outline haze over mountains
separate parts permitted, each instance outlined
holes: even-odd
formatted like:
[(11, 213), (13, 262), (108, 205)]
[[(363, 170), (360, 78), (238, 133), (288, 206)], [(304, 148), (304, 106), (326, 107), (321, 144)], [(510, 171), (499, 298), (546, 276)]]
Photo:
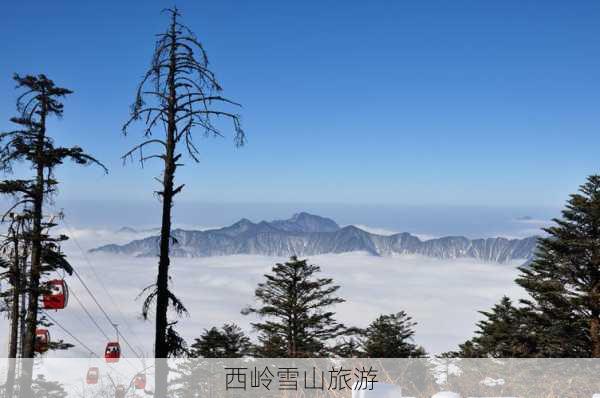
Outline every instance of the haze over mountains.
[[(388, 235), (380, 235), (368, 232), (355, 226), (340, 227), (336, 222), (328, 218), (301, 212), (285, 220), (264, 221), (256, 223), (243, 219), (227, 227), (202, 231), (175, 229), (172, 233), (176, 241), (172, 247), (172, 255), (176, 257), (203, 257), (245, 254), (285, 257), (293, 255), (302, 256), (309, 256), (332, 253), (363, 252), (378, 256), (413, 254), (442, 259), (470, 258), (488, 262), (504, 263), (516, 260), (530, 260), (534, 253), (537, 237), (529, 237), (521, 239), (509, 239), (501, 237), (480, 239), (470, 239), (460, 236), (452, 236), (423, 240), (407, 232)], [(99, 252), (138, 256), (158, 256), (158, 236), (151, 236), (146, 238), (135, 240), (123, 245), (111, 244), (92, 249), (91, 252)]]

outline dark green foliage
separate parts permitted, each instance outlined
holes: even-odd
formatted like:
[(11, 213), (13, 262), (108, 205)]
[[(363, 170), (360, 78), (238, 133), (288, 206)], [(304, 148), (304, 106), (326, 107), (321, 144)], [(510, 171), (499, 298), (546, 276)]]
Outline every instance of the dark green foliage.
[(545, 229), (549, 236), (539, 240), (537, 257), (531, 264), (520, 268), (521, 274), (517, 281), (530, 294), (530, 299), (522, 301), (526, 307), (539, 317), (535, 325), (539, 332), (541, 351), (544, 356), (577, 357), (600, 357), (600, 175), (591, 175), (580, 188), (579, 192), (571, 196), (562, 214), (562, 218), (553, 220), (557, 225)]
[(517, 308), (506, 297), (489, 312), (481, 312), (487, 318), (478, 324), (477, 336), (460, 346), (459, 352), (449, 354), (467, 357), (600, 357), (600, 175), (591, 175), (576, 194), (571, 195), (560, 219), (553, 219), (556, 225), (543, 230), (549, 235), (539, 240), (535, 259), (529, 264), (519, 267), (521, 273), (516, 282), (526, 290), (530, 297), (521, 301), (522, 306)]
[(288, 357), (288, 349), (286, 340), (278, 334), (274, 333), (266, 332), (261, 332), (258, 338), (258, 343), (253, 349), (253, 354), (258, 357), (263, 358), (283, 358)]
[(203, 334), (191, 345), (190, 356), (194, 357), (215, 358), (238, 358), (249, 354), (251, 346), (250, 340), (238, 326), (234, 324), (229, 324), (225, 323), (220, 329), (213, 327), (209, 330), (205, 330)]
[[(98, 164), (106, 171), (105, 167), (79, 147), (58, 147), (47, 131), (47, 118), (52, 117), (62, 117), (64, 108), (61, 100), (72, 92), (68, 89), (59, 87), (44, 75), (13, 76), (21, 92), (17, 100), (17, 109), (18, 115), (10, 120), (18, 127), (11, 131), (0, 133), (0, 169), (5, 173), (12, 173), (15, 163), (23, 163), (33, 171), (32, 177), (0, 181), (0, 194), (9, 195), (14, 199), (14, 204), (5, 215), (17, 210), (31, 222), (30, 228), (21, 235), (29, 248), (31, 258), (29, 268), (23, 277), (26, 282), (20, 294), (24, 293), (28, 295), (26, 320), (22, 354), (26, 358), (34, 358), (35, 330), (38, 324), (38, 300), (44, 289), (40, 279), (47, 272), (60, 269), (70, 273), (71, 268), (60, 250), (60, 243), (67, 238), (63, 235), (51, 236), (48, 231), (55, 226), (54, 217), (48, 219), (43, 210), (44, 206), (56, 192), (58, 182), (54, 175), (56, 167), (68, 160), (81, 165)], [(26, 361), (26, 365), (22, 369), (22, 393), (28, 395), (31, 387), (32, 369), (32, 361)]]
[(357, 336), (349, 335), (341, 338), (337, 343), (333, 349), (333, 353), (337, 356), (343, 358), (361, 358), (366, 356), (362, 348), (361, 338)]
[[(48, 194), (54, 192), (54, 187), (59, 183), (52, 178), (55, 167), (69, 160), (82, 165), (96, 164), (107, 170), (96, 159), (87, 154), (78, 146), (70, 147), (60, 147), (55, 145), (53, 139), (46, 133), (46, 121), (49, 116), (62, 117), (64, 105), (59, 101), (67, 95), (72, 94), (70, 90), (58, 87), (43, 74), (36, 76), (28, 75), (23, 77), (15, 74), (14, 79), (17, 83), (17, 88), (23, 89), (23, 93), (17, 99), (17, 109), (19, 116), (10, 119), (19, 127), (14, 130), (0, 134), (0, 141), (2, 145), (0, 152), (0, 166), (4, 172), (11, 172), (15, 163), (23, 161), (29, 162), (35, 170), (37, 165), (41, 165), (46, 171), (44, 193)], [(15, 179), (2, 182), (1, 193), (22, 193), (22, 200), (32, 203), (35, 193), (34, 180)]]
[(315, 274), (321, 271), (319, 266), (307, 264), (307, 260), (300, 260), (295, 256), (285, 263), (279, 263), (274, 266), (271, 273), (265, 275), (266, 281), (259, 284), (255, 292), (256, 299), (263, 305), (259, 307), (250, 307), (242, 311), (243, 314), (255, 314), (265, 321), (251, 324), (260, 334), (260, 344), (258, 351), (269, 356), (282, 356), (284, 349), (286, 357), (305, 357), (325, 355), (328, 350), (327, 342), (345, 333), (345, 327), (335, 321), (333, 312), (327, 309), (333, 305), (345, 301), (334, 294), (339, 288), (331, 278), (317, 278)]
[(185, 341), (179, 334), (173, 326), (178, 322), (173, 322), (168, 325), (166, 335), (166, 341), (168, 352), (170, 357), (182, 357), (187, 354), (187, 345)]
[[(213, 395), (214, 385), (214, 380), (219, 377), (226, 362), (225, 358), (239, 358), (250, 354), (251, 348), (250, 340), (236, 324), (226, 324), (219, 328), (214, 327), (205, 331), (190, 347), (187, 360), (177, 361), (176, 374), (169, 390), (175, 397), (188, 397), (205, 396), (209, 397)], [(217, 360), (213, 358), (223, 358), (223, 360)], [(203, 358), (212, 358), (209, 361)]]
[(46, 380), (45, 375), (38, 375), (32, 382), (32, 388), (33, 398), (64, 398), (68, 395), (61, 384), (58, 382)]
[(536, 329), (531, 327), (536, 321), (535, 315), (525, 309), (515, 307), (509, 298), (505, 297), (489, 311), (479, 312), (486, 318), (477, 324), (476, 337), (459, 346), (459, 351), (454, 356), (469, 358), (482, 358), (486, 357), (501, 358), (517, 358), (539, 356)]
[(378, 358), (413, 358), (426, 356), (426, 354), (423, 348), (413, 343), (413, 337), (415, 333), (413, 328), (416, 324), (403, 310), (397, 313), (386, 315), (381, 315), (366, 328), (363, 333), (364, 337), (363, 348), (364, 352), (367, 357)]

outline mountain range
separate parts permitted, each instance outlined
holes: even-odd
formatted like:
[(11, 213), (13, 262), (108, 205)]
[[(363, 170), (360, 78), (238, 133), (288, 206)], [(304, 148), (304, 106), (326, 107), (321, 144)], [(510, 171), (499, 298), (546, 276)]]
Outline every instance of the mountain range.
[[(170, 254), (175, 257), (202, 257), (247, 254), (286, 257), (293, 255), (308, 256), (331, 253), (340, 253), (360, 251), (379, 256), (387, 256), (409, 254), (420, 255), (442, 259), (470, 258), (488, 262), (505, 263), (515, 260), (532, 260), (538, 238), (534, 236), (521, 239), (509, 239), (501, 237), (476, 239), (471, 239), (461, 236), (452, 236), (423, 240), (407, 232), (388, 235), (381, 235), (368, 232), (352, 225), (341, 227), (334, 221), (328, 218), (301, 212), (285, 220), (264, 221), (255, 223), (247, 219), (243, 219), (227, 227), (202, 231), (194, 230), (174, 229), (171, 234), (175, 240)], [(159, 236), (151, 236), (121, 245), (112, 244), (102, 246), (89, 251), (139, 256), (157, 256), (159, 252)]]

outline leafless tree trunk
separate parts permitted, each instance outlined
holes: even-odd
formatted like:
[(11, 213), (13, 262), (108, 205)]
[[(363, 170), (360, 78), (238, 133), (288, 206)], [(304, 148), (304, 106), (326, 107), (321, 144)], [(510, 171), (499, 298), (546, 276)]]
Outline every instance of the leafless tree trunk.
[[(129, 124), (142, 119), (145, 124), (144, 136), (148, 139), (136, 146), (122, 157), (126, 160), (139, 150), (140, 163), (153, 158), (163, 160), (163, 172), (160, 180), (161, 188), (158, 194), (162, 202), (162, 214), (157, 283), (146, 288), (147, 296), (144, 302), (142, 313), (147, 318), (149, 308), (156, 299), (155, 350), (155, 380), (156, 386), (155, 397), (166, 397), (168, 370), (164, 359), (180, 351), (182, 340), (175, 331), (167, 316), (170, 305), (179, 314), (186, 312), (185, 306), (169, 288), (170, 247), (173, 241), (171, 233), (172, 221), (171, 213), (175, 196), (183, 189), (183, 185), (176, 187), (174, 181), (177, 168), (182, 154), (177, 152), (178, 144), (184, 145), (188, 154), (194, 161), (198, 161), (198, 151), (192, 140), (192, 130), (198, 126), (207, 135), (221, 136), (220, 130), (211, 123), (211, 117), (223, 117), (232, 120), (234, 125), (236, 144), (243, 145), (244, 134), (241, 128), (238, 115), (215, 108), (217, 104), (238, 105), (217, 94), (221, 89), (209, 67), (206, 54), (201, 44), (187, 27), (178, 22), (179, 12), (175, 9), (170, 9), (171, 20), (167, 31), (159, 36), (151, 67), (140, 84), (132, 110), (132, 115), (123, 128), (123, 133), (127, 135)], [(164, 139), (151, 137), (153, 131), (163, 125), (165, 130)], [(160, 152), (146, 154), (142, 151), (149, 146), (159, 146)]]
[(166, 397), (167, 389), (168, 370), (165, 358), (169, 356), (167, 341), (167, 336), (168, 318), (167, 320), (169, 293), (168, 285), (170, 260), (169, 256), (171, 236), (171, 213), (173, 204), (174, 176), (176, 168), (174, 157), (176, 128), (175, 121), (176, 92), (175, 85), (176, 48), (173, 43), (175, 35), (175, 26), (171, 24), (171, 48), (169, 58), (168, 88), (169, 92), (167, 103), (167, 129), (164, 162), (164, 172), (162, 196), (163, 201), (160, 242), (160, 253), (157, 280), (157, 286), (155, 336), (155, 349), (156, 388), (155, 392), (158, 397)]

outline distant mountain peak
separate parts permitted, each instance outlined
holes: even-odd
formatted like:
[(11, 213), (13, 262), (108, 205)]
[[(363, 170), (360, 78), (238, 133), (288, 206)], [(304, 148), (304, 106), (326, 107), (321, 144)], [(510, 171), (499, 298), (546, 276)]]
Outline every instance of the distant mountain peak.
[(246, 218), (243, 218), (235, 223), (229, 226), (221, 228), (216, 231), (229, 236), (236, 236), (242, 234), (251, 229), (256, 225), (251, 221)]
[(366, 233), (370, 233), (356, 226), (351, 224), (352, 225), (348, 225), (340, 229), (342, 229), (343, 230), (361, 232)]
[[(537, 242), (537, 237), (518, 239), (495, 238), (479, 239), (471, 239), (461, 236), (448, 236), (439, 238), (423, 240), (407, 232), (390, 235), (380, 235), (368, 232), (354, 225), (349, 225), (342, 228), (333, 220), (304, 212), (300, 212), (285, 220), (263, 221), (256, 223), (244, 218), (229, 226), (219, 229), (196, 231), (177, 229), (172, 232), (177, 241), (172, 247), (172, 255), (176, 257), (203, 257), (242, 254), (252, 254), (285, 257), (293, 255), (308, 256), (331, 253), (340, 253), (361, 251), (380, 256), (386, 256), (402, 254), (414, 254), (443, 259), (470, 258), (488, 262), (505, 263), (514, 260), (529, 260), (533, 257)], [(158, 252), (158, 236), (152, 236), (147, 238), (136, 240), (124, 245), (107, 245), (91, 250), (93, 251), (145, 256), (155, 256)]]
[(290, 219), (288, 220), (293, 221), (298, 221), (302, 219), (311, 218), (318, 218), (322, 219), (324, 217), (322, 217), (308, 213), (309, 212), (297, 212), (299, 213), (294, 213)]
[(120, 233), (137, 233), (139, 232), (135, 229), (131, 227), (125, 226), (122, 227), (115, 232)]
[(291, 218), (283, 220), (275, 220), (269, 223), (273, 226), (278, 229), (289, 232), (305, 232), (309, 233), (314, 232), (333, 232), (340, 229), (339, 225), (334, 220), (305, 212), (299, 212), (294, 214)]

